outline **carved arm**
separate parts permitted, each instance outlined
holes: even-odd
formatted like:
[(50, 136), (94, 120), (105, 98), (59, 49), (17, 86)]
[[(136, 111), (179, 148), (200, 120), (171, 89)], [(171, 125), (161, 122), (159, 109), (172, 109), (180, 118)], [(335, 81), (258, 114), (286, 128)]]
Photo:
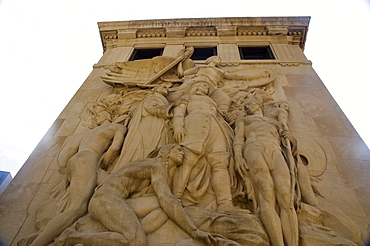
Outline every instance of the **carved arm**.
[(248, 176), (248, 169), (249, 169), (245, 160), (243, 157), (244, 136), (245, 135), (244, 131), (245, 125), (244, 121), (244, 117), (238, 117), (235, 124), (235, 131), (234, 129), (235, 134), (233, 148), (234, 151), (236, 171), (240, 174), (243, 179), (246, 180)]
[(167, 172), (162, 170), (157, 170), (153, 172), (151, 182), (154, 190), (158, 197), (160, 205), (164, 211), (168, 216), (171, 219), (189, 234), (192, 238), (206, 241), (210, 246), (214, 242), (216, 242), (216, 239), (210, 233), (204, 232), (197, 228), (194, 223), (186, 213), (182, 206), (181, 202), (172, 194), (165, 177), (167, 177)]
[(187, 108), (187, 101), (185, 98), (181, 98), (180, 101), (180, 102), (174, 109), (174, 115), (172, 120), (174, 132), (174, 136), (175, 140), (177, 143), (181, 143), (183, 140), (186, 134), (185, 127), (185, 122), (184, 124), (186, 110)]
[(117, 125), (117, 130), (113, 138), (112, 144), (111, 145), (108, 149), (103, 158), (101, 165), (102, 168), (105, 169), (112, 163), (119, 154), (124, 140), (124, 136), (125, 136), (127, 132), (127, 128), (125, 126), (118, 124)]

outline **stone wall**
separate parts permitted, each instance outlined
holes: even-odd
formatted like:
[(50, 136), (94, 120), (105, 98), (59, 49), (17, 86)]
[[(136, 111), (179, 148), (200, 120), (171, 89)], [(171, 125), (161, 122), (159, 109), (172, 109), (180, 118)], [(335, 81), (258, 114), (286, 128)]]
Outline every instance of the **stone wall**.
[[(229, 97), (228, 106), (253, 100), (261, 103), (286, 101), (289, 106), (289, 131), (297, 141), (298, 150), (309, 176), (310, 186), (318, 201), (313, 205), (301, 198), (304, 204), (295, 210), (298, 221), (300, 245), (350, 245), (363, 243), (369, 234), (370, 210), (369, 176), (370, 170), (370, 152), (332, 97), (304, 55), (303, 50), (309, 22), (309, 17), (282, 17), (260, 18), (241, 18), (189, 19), (98, 23), (103, 43), (104, 54), (91, 73), (54, 123), (8, 187), (0, 197), (0, 236), (6, 244), (13, 245), (26, 236), (38, 231), (36, 221), (42, 224), (36, 209), (50, 199), (52, 188), (66, 176), (60, 173), (58, 158), (60, 150), (79, 135), (83, 135), (99, 124), (96, 117), (101, 111), (110, 112), (109, 124), (117, 124), (107, 101), (110, 95), (127, 95), (119, 105), (137, 106), (153, 91), (152, 87), (138, 83), (135, 87), (120, 80), (125, 71), (120, 63), (128, 61), (134, 49), (164, 47), (163, 58), (145, 63), (156, 67), (161, 61), (164, 68), (179, 57), (179, 52), (186, 47), (217, 47), (217, 54), (221, 59), (218, 69), (234, 76), (224, 77), (209, 87), (226, 93)], [(249, 220), (253, 228), (238, 228), (242, 230), (256, 230), (257, 239), (249, 238), (245, 241), (238, 239), (240, 235), (222, 234), (229, 240), (243, 244), (266, 244), (279, 241), (271, 238), (274, 233), (265, 228), (265, 221), (260, 222), (261, 212), (253, 209), (251, 193), (243, 202), (235, 200), (237, 191), (233, 193), (235, 211), (226, 213), (217, 208), (219, 199), (216, 184), (210, 185), (211, 198), (202, 197), (202, 201), (209, 200), (208, 205), (200, 204), (204, 216), (216, 211), (230, 221)], [(196, 238), (200, 235), (188, 235), (186, 218), (180, 223), (171, 217), (166, 206), (161, 204), (162, 195), (157, 194), (160, 206), (170, 219), (156, 231), (146, 232), (148, 245), (157, 245)], [(192, 85), (199, 78), (179, 75), (177, 64), (152, 83), (158, 85), (171, 82), (170, 94), (166, 97), (173, 105), (166, 109), (170, 115), (181, 116), (179, 102), (171, 102), (171, 93), (187, 83)], [(239, 55), (238, 46), (269, 46), (276, 59), (256, 60), (242, 60)], [(223, 233), (200, 223), (191, 206), (185, 205), (186, 198), (182, 196), (182, 206), (175, 209), (185, 210), (195, 225), (208, 233)], [(222, 113), (234, 135), (239, 117), (248, 120), (248, 113), (229, 110)], [(234, 171), (240, 186), (244, 181), (237, 169), (231, 170), (235, 162), (231, 161), (227, 164), (231, 178)], [(208, 178), (212, 180), (216, 166), (208, 158)], [(183, 58), (183, 65), (187, 61), (195, 67), (207, 65), (205, 60), (190, 61)], [(238, 101), (237, 91), (246, 91), (242, 101)], [(207, 96), (221, 108), (219, 101), (208, 92)], [(166, 119), (172, 122), (176, 141), (176, 119)], [(251, 209), (252, 215), (240, 214), (240, 210)], [(251, 177), (253, 185), (258, 188), (254, 192), (259, 195), (257, 180)], [(68, 235), (59, 239), (62, 245), (67, 242)], [(108, 109), (97, 111), (100, 104), (105, 105)], [(284, 243), (292, 242), (284, 232)], [(143, 66), (132, 61), (128, 67)], [(127, 139), (134, 126), (128, 125)], [(128, 110), (132, 121), (136, 111)], [(31, 244), (32, 240), (23, 240), (23, 245)], [(199, 163), (206, 152), (197, 157)], [(111, 168), (106, 173), (114, 173), (116, 169)], [(263, 96), (258, 97), (258, 90), (263, 91)], [(279, 211), (285, 208), (278, 202)], [(229, 147), (233, 148), (234, 136)], [(191, 149), (180, 140), (181, 145)], [(185, 159), (190, 158), (185, 150)], [(119, 103), (112, 102), (116, 108)], [(267, 71), (269, 76), (262, 75)], [(47, 221), (53, 218), (43, 218)]]

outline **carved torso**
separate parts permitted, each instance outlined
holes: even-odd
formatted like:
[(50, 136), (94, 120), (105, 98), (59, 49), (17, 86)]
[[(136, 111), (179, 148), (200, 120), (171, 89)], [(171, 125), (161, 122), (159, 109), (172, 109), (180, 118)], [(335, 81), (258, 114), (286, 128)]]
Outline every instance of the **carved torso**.
[(277, 121), (274, 121), (267, 118), (255, 115), (249, 115), (251, 116), (247, 116), (244, 118), (245, 126), (245, 142), (246, 144), (259, 141), (270, 142), (280, 145), (279, 126)]

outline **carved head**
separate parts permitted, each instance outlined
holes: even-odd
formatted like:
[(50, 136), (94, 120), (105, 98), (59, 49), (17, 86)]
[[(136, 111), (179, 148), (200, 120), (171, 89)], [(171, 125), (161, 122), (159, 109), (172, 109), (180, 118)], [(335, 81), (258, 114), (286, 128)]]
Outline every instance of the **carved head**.
[[(169, 144), (162, 147), (161, 148), (157, 156), (158, 157), (165, 159), (169, 159), (172, 160), (168, 163), (173, 164), (176, 166), (180, 166), (182, 164), (184, 155), (184, 151), (182, 147), (178, 144)], [(171, 165), (170, 167), (167, 168), (171, 168)]]
[(106, 124), (111, 123), (111, 116), (109, 112), (105, 111), (102, 111), (98, 113), (95, 117), (96, 124), (99, 126), (102, 125)]
[(203, 94), (208, 95), (212, 94), (215, 88), (214, 84), (211, 82), (204, 79), (199, 79), (201, 80), (195, 80), (191, 81), (185, 89), (185, 94)]
[(167, 84), (166, 82), (165, 84), (161, 84), (153, 88), (153, 91), (165, 96), (168, 94), (169, 89), (172, 85), (171, 83)]
[(208, 65), (213, 65), (217, 67), (218, 66), (221, 64), (221, 58), (218, 56), (212, 56), (208, 58), (207, 58), (205, 62)]
[(248, 115), (252, 115), (258, 111), (258, 110), (262, 110), (263, 108), (261, 104), (256, 100), (247, 100), (244, 105), (245, 107), (245, 109)]
[(278, 108), (280, 108), (288, 112), (289, 112), (289, 105), (287, 101), (277, 101), (279, 102), (275, 102), (273, 105), (273, 107)]

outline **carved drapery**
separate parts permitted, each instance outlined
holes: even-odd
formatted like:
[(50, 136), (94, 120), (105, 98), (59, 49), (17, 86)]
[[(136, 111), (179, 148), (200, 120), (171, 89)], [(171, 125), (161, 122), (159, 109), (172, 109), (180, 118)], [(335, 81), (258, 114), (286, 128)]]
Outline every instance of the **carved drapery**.
[[(92, 128), (71, 138), (63, 146), (57, 158), (61, 167), (61, 181), (53, 190), (50, 199), (39, 206), (37, 217), (38, 232), (22, 239), (18, 245), (46, 245), (52, 242), (56, 245), (94, 244), (103, 245), (158, 245), (162, 244), (185, 245), (305, 245), (315, 242), (331, 245), (355, 245), (352, 241), (324, 226), (320, 221), (321, 207), (325, 200), (314, 186), (313, 178), (322, 175), (306, 168), (312, 151), (300, 146), (301, 138), (296, 139), (289, 129), (289, 103), (274, 97), (274, 81), (277, 75), (273, 70), (262, 68), (246, 68), (230, 71), (220, 67), (221, 61), (219, 57), (211, 57), (202, 65), (194, 66), (187, 51), (181, 51), (177, 58), (161, 57), (146, 60), (118, 63), (102, 77), (103, 82), (114, 87), (113, 94), (100, 98), (96, 103), (90, 104), (84, 119), (86, 127)], [(326, 212), (339, 219), (345, 214), (327, 209)], [(239, 27), (240, 35), (247, 35), (250, 31)], [(318, 144), (309, 144), (317, 147), (317, 156), (323, 151)], [(323, 158), (315, 158), (325, 163)]]

